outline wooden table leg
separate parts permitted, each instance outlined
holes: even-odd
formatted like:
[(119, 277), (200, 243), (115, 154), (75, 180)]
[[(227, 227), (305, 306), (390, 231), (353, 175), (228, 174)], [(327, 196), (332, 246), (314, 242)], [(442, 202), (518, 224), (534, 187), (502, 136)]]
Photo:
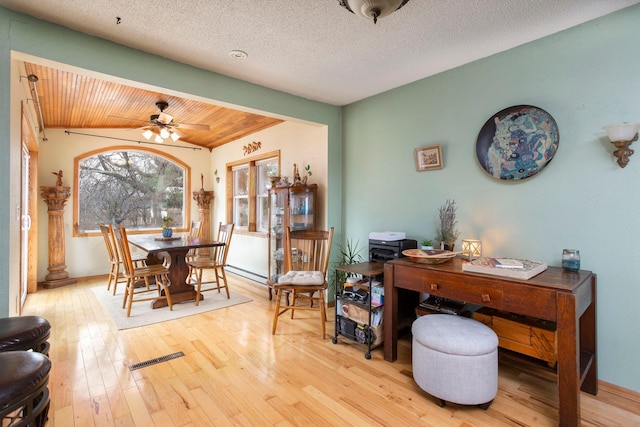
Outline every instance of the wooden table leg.
[(596, 277), (595, 274), (592, 278), (591, 303), (580, 318), (580, 343), (581, 357), (587, 366), (582, 365), (582, 369), (586, 368), (586, 372), (582, 372), (582, 385), (581, 390), (591, 394), (596, 395), (598, 390), (597, 375), (597, 350), (596, 327)]
[(578, 333), (579, 321), (576, 303), (576, 295), (568, 293), (557, 293), (557, 338), (558, 356), (557, 375), (559, 406), (559, 426), (564, 427), (576, 427), (580, 425), (580, 371), (579, 337)]
[(385, 301), (383, 312), (383, 316), (386, 325), (384, 329), (384, 359), (389, 362), (397, 361), (398, 319), (398, 289), (394, 286), (393, 277), (393, 265), (386, 263), (384, 266), (384, 283)]
[[(193, 286), (186, 283), (188, 275), (188, 265), (186, 261), (186, 255), (190, 249), (187, 248), (174, 249), (176, 250), (167, 251), (171, 258), (169, 268), (169, 278), (171, 282), (169, 289), (173, 304), (188, 301), (195, 301), (196, 297), (196, 292)], [(153, 309), (168, 306), (166, 300), (157, 300), (152, 303)]]

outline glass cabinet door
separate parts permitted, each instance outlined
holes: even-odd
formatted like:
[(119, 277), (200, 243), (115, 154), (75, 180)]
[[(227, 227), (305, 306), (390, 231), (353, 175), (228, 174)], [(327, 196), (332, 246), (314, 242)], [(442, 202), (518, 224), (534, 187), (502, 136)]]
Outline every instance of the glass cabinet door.
[(290, 208), (289, 206), (290, 224), (291, 230), (299, 230), (314, 229), (314, 200), (313, 193), (307, 191), (303, 192), (294, 192), (292, 191), (290, 195)]
[(288, 189), (274, 189), (269, 191), (269, 208), (270, 212), (269, 223), (269, 276), (271, 280), (275, 282), (282, 273), (283, 255), (283, 246), (284, 228), (286, 223), (285, 218), (285, 213), (286, 199), (288, 195)]
[(287, 226), (292, 230), (314, 229), (316, 225), (315, 214), (315, 199), (317, 188), (316, 184), (309, 185), (298, 185), (287, 187), (277, 187), (269, 189), (268, 201), (269, 209), (269, 236), (268, 249), (269, 253), (268, 268), (269, 279), (273, 282), (277, 282), (278, 278), (282, 275), (284, 257), (283, 246), (284, 231)]

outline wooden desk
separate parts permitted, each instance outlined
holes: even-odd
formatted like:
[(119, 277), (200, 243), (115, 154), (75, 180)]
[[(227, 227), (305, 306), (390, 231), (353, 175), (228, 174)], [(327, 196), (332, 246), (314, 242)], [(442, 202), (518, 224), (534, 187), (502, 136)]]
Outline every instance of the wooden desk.
[(464, 261), (457, 258), (440, 265), (419, 264), (403, 258), (389, 261), (384, 265), (385, 304), (384, 309), (385, 336), (384, 345), (385, 360), (392, 362), (397, 359), (397, 341), (399, 321), (399, 291), (403, 289), (449, 298), (557, 322), (557, 344), (558, 350), (557, 379), (559, 399), (559, 426), (580, 426), (580, 390), (597, 395), (596, 318), (596, 275), (589, 271), (568, 272), (556, 267), (550, 267), (544, 272), (526, 281), (476, 273), (463, 272), (461, 266)]
[[(192, 238), (185, 236), (175, 240), (156, 240), (156, 236), (142, 235), (133, 235), (128, 238), (129, 243), (140, 248), (148, 253), (147, 264), (157, 264), (162, 263), (163, 258), (159, 253), (166, 252), (170, 255), (169, 278), (171, 282), (170, 290), (172, 303), (177, 303), (191, 300), (195, 301), (196, 293), (194, 287), (186, 282), (189, 270), (186, 260), (186, 256), (190, 249), (209, 247), (224, 246), (222, 242), (201, 238)], [(153, 301), (152, 308), (158, 308), (167, 306), (167, 302), (164, 300)], [(201, 295), (201, 299), (205, 298)]]

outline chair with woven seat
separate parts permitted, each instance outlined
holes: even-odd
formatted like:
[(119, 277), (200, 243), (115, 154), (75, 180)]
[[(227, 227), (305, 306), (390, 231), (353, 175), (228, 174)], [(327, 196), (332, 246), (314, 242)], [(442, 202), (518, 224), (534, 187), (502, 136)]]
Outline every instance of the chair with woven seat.
[[(117, 284), (121, 282), (125, 282), (126, 280), (121, 273), (120, 268), (122, 264), (121, 258), (118, 251), (114, 233), (111, 224), (106, 224), (102, 221), (99, 225), (101, 233), (104, 239), (110, 265), (110, 270), (108, 276), (107, 290), (111, 289), (111, 285), (113, 282), (113, 294), (116, 295)], [(132, 258), (135, 267), (142, 267), (146, 262), (146, 256), (143, 255)]]
[[(326, 338), (326, 330), (325, 326), (326, 318), (325, 291), (327, 287), (326, 278), (334, 228), (332, 227), (328, 230), (298, 230), (292, 231), (285, 227), (284, 242), (284, 271), (288, 272), (280, 277), (277, 283), (269, 283), (276, 291), (276, 301), (271, 334), (275, 334), (279, 316), (291, 309), (292, 320), (296, 310), (315, 311), (320, 311), (322, 338)], [(306, 302), (305, 306), (298, 303), (302, 301)]]
[[(113, 230), (124, 268), (123, 276), (127, 279), (123, 302), (123, 308), (127, 307), (127, 317), (130, 316), (132, 305), (135, 302), (165, 300), (170, 310), (173, 310), (169, 288), (170, 282), (168, 275), (169, 271), (168, 268), (161, 264), (149, 265), (142, 267), (134, 267), (133, 261), (131, 255), (125, 227), (118, 225)], [(159, 296), (140, 297), (134, 298), (134, 295), (141, 295), (152, 292), (157, 292)], [(146, 286), (136, 289), (136, 284), (142, 280)], [(149, 278), (155, 278), (152, 284)]]
[[(196, 305), (199, 305), (201, 297), (201, 292), (216, 290), (220, 293), (221, 288), (225, 289), (227, 298), (230, 298), (229, 290), (225, 270), (226, 262), (229, 250), (234, 227), (234, 223), (224, 224), (220, 223), (216, 240), (225, 244), (224, 245), (212, 248), (213, 254), (207, 258), (195, 258), (188, 262), (189, 267), (195, 274), (195, 284), (191, 277), (188, 283), (196, 285)], [(207, 281), (203, 281), (203, 271), (207, 269), (213, 270), (213, 280)], [(210, 287), (202, 288), (203, 285), (216, 285)]]

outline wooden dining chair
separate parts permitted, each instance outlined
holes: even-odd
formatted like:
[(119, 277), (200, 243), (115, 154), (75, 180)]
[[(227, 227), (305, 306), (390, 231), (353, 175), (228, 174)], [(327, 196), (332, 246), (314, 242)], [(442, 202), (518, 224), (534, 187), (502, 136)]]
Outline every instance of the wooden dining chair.
[[(173, 310), (169, 288), (170, 282), (168, 275), (169, 271), (163, 264), (149, 265), (135, 268), (133, 262), (131, 255), (125, 227), (118, 225), (113, 229), (124, 267), (123, 276), (127, 279), (123, 302), (123, 309), (127, 307), (127, 317), (130, 316), (132, 304), (136, 302), (162, 300), (166, 300), (170, 310)], [(143, 295), (152, 292), (157, 292), (158, 296), (140, 297), (134, 298), (134, 295)], [(144, 281), (145, 287), (136, 288), (136, 284), (141, 281)], [(155, 278), (153, 283), (148, 279)]]
[[(192, 221), (189, 229), (188, 238), (197, 238), (201, 237), (202, 232), (201, 227), (201, 221)], [(197, 249), (190, 249), (185, 257), (187, 264), (191, 261), (193, 261), (198, 254)], [(194, 272), (190, 265), (188, 265), (188, 277), (190, 278), (193, 276)]]
[[(230, 298), (229, 290), (225, 270), (226, 262), (229, 250), (234, 227), (234, 223), (224, 224), (220, 223), (216, 240), (225, 244), (224, 245), (212, 248), (213, 255), (205, 259), (195, 258), (188, 262), (190, 268), (195, 274), (195, 281), (189, 275), (189, 283), (196, 285), (196, 305), (199, 305), (201, 297), (201, 292), (216, 290), (220, 292), (221, 288), (225, 289), (227, 298)], [(213, 280), (207, 281), (203, 281), (203, 271), (208, 269), (213, 270)], [(216, 285), (203, 288), (202, 285)]]
[[(108, 276), (107, 290), (109, 291), (113, 282), (113, 295), (115, 295), (117, 290), (117, 284), (126, 281), (120, 270), (122, 263), (122, 261), (118, 250), (112, 225), (100, 221), (99, 227), (104, 240), (110, 265), (110, 269)], [(146, 256), (131, 257), (135, 267), (140, 267), (145, 265), (146, 261)]]
[[(334, 228), (332, 227), (328, 230), (298, 230), (292, 231), (285, 227), (284, 240), (284, 268), (285, 274), (281, 276), (276, 283), (271, 283), (276, 293), (276, 300), (272, 328), (272, 335), (276, 332), (278, 318), (290, 309), (292, 320), (296, 310), (315, 311), (320, 311), (322, 338), (326, 338), (326, 315), (325, 292), (327, 285), (326, 279)], [(303, 306), (300, 302), (305, 302)]]

